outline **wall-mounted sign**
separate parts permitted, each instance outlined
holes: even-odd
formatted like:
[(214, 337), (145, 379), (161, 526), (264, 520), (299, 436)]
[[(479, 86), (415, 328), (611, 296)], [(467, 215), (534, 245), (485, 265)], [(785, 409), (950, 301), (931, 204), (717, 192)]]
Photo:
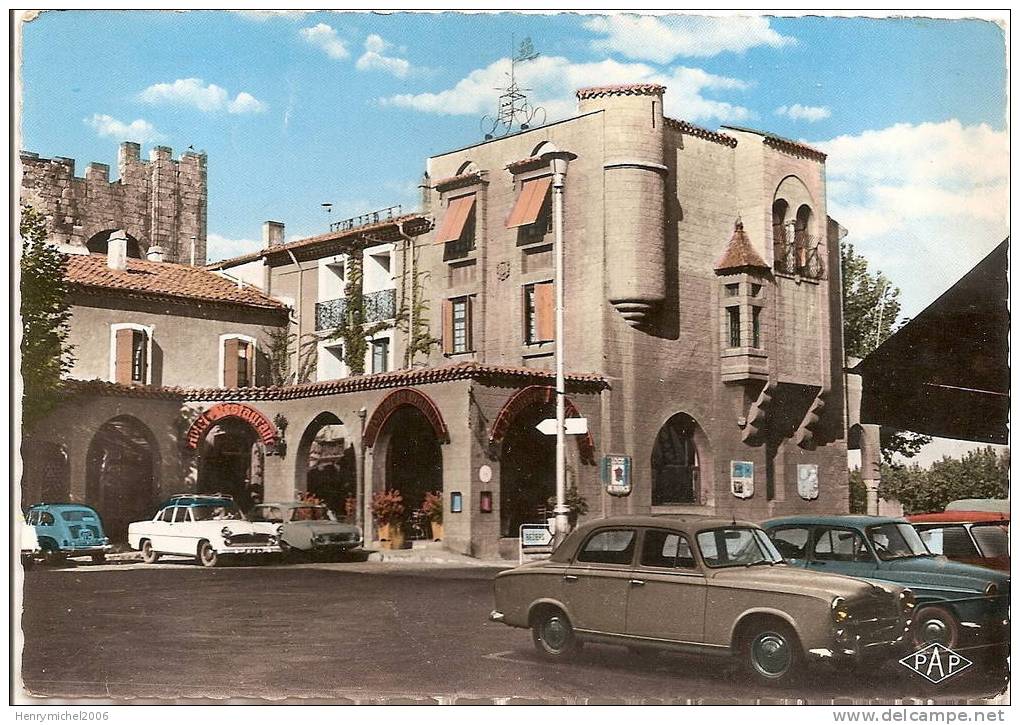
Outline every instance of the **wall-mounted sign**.
[(492, 479), (493, 472), (491, 467), (487, 464), (483, 464), (478, 471), (479, 480), (483, 483), (489, 483)]
[(546, 524), (521, 524), (519, 538), (519, 558), (520, 564), (530, 560), (547, 558), (552, 552), (552, 545), (553, 537), (552, 532)]
[(607, 454), (602, 458), (601, 475), (602, 480), (608, 494), (616, 496), (628, 496), (632, 490), (631, 473), (632, 461), (630, 456), (611, 454)]
[(797, 469), (797, 477), (798, 493), (804, 500), (812, 500), (817, 499), (819, 491), (818, 476), (818, 464), (798, 464)]
[(731, 491), (734, 496), (743, 499), (751, 497), (754, 491), (754, 463), (749, 461), (731, 461)]
[(461, 513), (463, 509), (463, 498), (461, 492), (451, 492), (451, 502), (450, 507), (451, 513)]

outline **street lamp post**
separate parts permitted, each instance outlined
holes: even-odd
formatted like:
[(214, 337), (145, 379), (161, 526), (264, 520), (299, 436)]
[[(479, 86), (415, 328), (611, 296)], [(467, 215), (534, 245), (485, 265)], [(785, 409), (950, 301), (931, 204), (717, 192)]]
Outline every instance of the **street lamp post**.
[(553, 203), (553, 222), (555, 238), (555, 343), (556, 379), (555, 383), (556, 403), (556, 471), (555, 540), (557, 545), (568, 532), (569, 520), (569, 509), (566, 504), (565, 433), (564, 327), (563, 323), (564, 305), (563, 199), (565, 178), (570, 161), (578, 157), (567, 151), (551, 150), (541, 154), (542, 160), (549, 163), (552, 173)]

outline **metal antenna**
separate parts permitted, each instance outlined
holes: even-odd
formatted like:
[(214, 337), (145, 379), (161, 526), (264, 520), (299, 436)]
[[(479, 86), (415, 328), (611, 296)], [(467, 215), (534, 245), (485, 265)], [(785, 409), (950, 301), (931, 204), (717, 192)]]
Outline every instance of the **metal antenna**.
[(481, 120), (481, 129), (487, 141), (496, 135), (505, 136), (511, 133), (515, 126), (521, 131), (526, 130), (532, 126), (544, 124), (546, 117), (545, 108), (534, 106), (528, 102), (524, 92), (532, 89), (520, 88), (516, 81), (516, 64), (532, 61), (541, 54), (536, 52), (530, 38), (525, 38), (515, 51), (514, 46), (514, 35), (511, 39), (510, 73), (508, 73), (509, 85), (505, 88), (496, 88), (504, 92), (499, 97), (499, 109), (495, 116), (486, 114)]

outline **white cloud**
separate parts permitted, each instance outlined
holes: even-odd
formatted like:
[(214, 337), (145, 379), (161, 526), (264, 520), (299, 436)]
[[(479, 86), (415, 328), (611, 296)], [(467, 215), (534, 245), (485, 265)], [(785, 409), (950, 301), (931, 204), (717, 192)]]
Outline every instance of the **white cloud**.
[(263, 248), (262, 242), (245, 239), (233, 239), (214, 233), (208, 233), (207, 238), (207, 262), (214, 262), (258, 251)]
[(157, 131), (153, 124), (143, 119), (137, 119), (128, 123), (123, 122), (108, 115), (97, 113), (88, 118), (82, 119), (84, 123), (96, 130), (99, 136), (114, 138), (120, 141), (132, 141), (140, 143), (145, 143), (164, 139), (163, 134)]
[(202, 79), (198, 78), (175, 79), (172, 83), (157, 83), (146, 88), (139, 95), (139, 100), (153, 105), (166, 104), (181, 106), (190, 106), (204, 112), (216, 112), (224, 110), (234, 114), (260, 112), (266, 109), (266, 105), (247, 92), (239, 92), (235, 98), (231, 99), (228, 90), (214, 84), (205, 85)]
[(350, 54), (344, 41), (339, 38), (335, 30), (330, 26), (324, 23), (319, 23), (312, 27), (302, 28), (300, 32), (307, 42), (323, 50), (329, 57), (339, 60), (348, 58)]
[(794, 104), (789, 106), (785, 105), (778, 107), (775, 111), (775, 115), (785, 116), (793, 120), (801, 120), (812, 122), (823, 120), (831, 116), (831, 111), (826, 107), (810, 106), (806, 106), (799, 104)]
[[(563, 118), (576, 112), (575, 90), (584, 86), (635, 83), (661, 83), (667, 87), (664, 103), (665, 114), (692, 121), (715, 119), (731, 122), (745, 121), (752, 116), (747, 108), (727, 102), (706, 98), (704, 93), (715, 91), (745, 91), (749, 85), (738, 79), (714, 75), (697, 68), (677, 67), (663, 73), (646, 64), (621, 62), (610, 60), (588, 63), (574, 63), (563, 57), (541, 56), (536, 59), (519, 65), (516, 71), (517, 82), (523, 87), (530, 88), (529, 98), (532, 103), (546, 109), (548, 121)], [(510, 60), (503, 58), (484, 68), (474, 70), (450, 88), (434, 93), (401, 94), (381, 99), (383, 104), (443, 115), (478, 115), (495, 112), (499, 92), (493, 89), (505, 86)]]
[(606, 37), (592, 41), (592, 47), (599, 51), (614, 51), (628, 58), (663, 63), (667, 63), (679, 57), (711, 57), (727, 51), (740, 53), (758, 46), (782, 47), (796, 42), (794, 38), (781, 35), (771, 28), (766, 17), (715, 17), (674, 15), (670, 16), (642, 16), (621, 14), (590, 19), (583, 25), (586, 29)]
[(827, 152), (828, 213), (850, 230), (849, 241), (903, 290), (903, 313), (912, 317), (955, 282), (1008, 234), (1008, 137), (1006, 131), (996, 131), (985, 124), (964, 127), (957, 119), (938, 123), (901, 124), (812, 144)]
[(406, 77), (411, 67), (410, 63), (404, 59), (385, 55), (386, 51), (392, 48), (391, 44), (385, 41), (380, 35), (370, 34), (365, 41), (365, 53), (356, 61), (356, 69), (361, 70), (381, 70), (400, 78)]

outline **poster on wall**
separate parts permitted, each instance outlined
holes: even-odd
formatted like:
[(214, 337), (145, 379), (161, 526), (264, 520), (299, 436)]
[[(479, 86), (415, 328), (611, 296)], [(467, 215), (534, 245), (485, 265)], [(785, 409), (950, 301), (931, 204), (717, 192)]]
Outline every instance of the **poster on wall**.
[(818, 468), (817, 464), (798, 464), (797, 469), (798, 493), (802, 499), (809, 500), (817, 499), (818, 495)]
[(749, 498), (753, 495), (754, 487), (754, 463), (747, 461), (731, 461), (731, 491), (734, 496), (743, 499)]
[(632, 489), (631, 478), (631, 456), (608, 454), (603, 457), (602, 464), (602, 479), (608, 494), (616, 496), (626, 496), (630, 494)]

